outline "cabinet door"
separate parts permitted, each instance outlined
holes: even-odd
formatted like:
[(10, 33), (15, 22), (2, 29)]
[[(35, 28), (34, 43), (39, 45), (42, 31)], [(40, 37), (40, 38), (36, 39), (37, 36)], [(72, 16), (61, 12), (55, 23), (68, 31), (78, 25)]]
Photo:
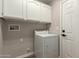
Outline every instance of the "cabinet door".
[(23, 16), (26, 21), (27, 18), (27, 0), (23, 0)]
[(3, 16), (18, 17), (22, 17), (23, 11), (23, 1), (21, 0), (4, 0), (4, 15)]
[(44, 54), (45, 58), (57, 58), (58, 56), (58, 37), (57, 36), (53, 36), (53, 37), (48, 38), (50, 37), (47, 38), (46, 36), (44, 43), (45, 43), (44, 50)]
[(27, 0), (27, 18), (31, 20), (34, 20), (39, 21), (40, 19), (40, 3), (37, 1)]
[(41, 3), (41, 21), (47, 22), (51, 22), (51, 7), (45, 4)]
[(2, 15), (2, 0), (0, 0), (0, 18)]

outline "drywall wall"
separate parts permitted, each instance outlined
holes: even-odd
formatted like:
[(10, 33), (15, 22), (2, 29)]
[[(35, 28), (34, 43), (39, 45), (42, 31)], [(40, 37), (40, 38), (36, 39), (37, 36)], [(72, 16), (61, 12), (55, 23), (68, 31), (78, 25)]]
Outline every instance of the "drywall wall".
[(0, 18), (0, 57), (2, 57), (2, 50), (3, 42), (2, 31), (2, 20)]
[[(13, 21), (15, 22), (9, 21), (10, 22), (4, 21), (6, 22), (2, 22), (4, 23), (3, 26), (3, 55), (8, 55), (3, 57), (15, 57), (19, 56), (23, 54), (27, 54), (27, 48), (31, 48), (29, 49), (33, 50), (33, 46), (34, 36), (34, 30), (39, 29), (39, 30), (43, 29), (41, 30), (46, 30), (46, 24), (40, 23), (36, 23), (22, 22), (17, 22)], [(11, 24), (16, 24), (20, 25), (20, 31), (8, 31), (8, 25), (10, 25)]]
[[(57, 33), (57, 34), (60, 34), (60, 0), (53, 0), (53, 2), (51, 3), (51, 6), (52, 6), (52, 22), (51, 22), (52, 23), (49, 29), (50, 32), (52, 32), (52, 33)], [(58, 44), (59, 44), (58, 48), (59, 48), (58, 50), (59, 50), (59, 56), (60, 56), (60, 40), (59, 40), (59, 43)], [(60, 39), (60, 38), (59, 39)]]
[(60, 0), (53, 0), (52, 4), (51, 2), (52, 10), (52, 23), (49, 30), (54, 33), (59, 33), (60, 31)]

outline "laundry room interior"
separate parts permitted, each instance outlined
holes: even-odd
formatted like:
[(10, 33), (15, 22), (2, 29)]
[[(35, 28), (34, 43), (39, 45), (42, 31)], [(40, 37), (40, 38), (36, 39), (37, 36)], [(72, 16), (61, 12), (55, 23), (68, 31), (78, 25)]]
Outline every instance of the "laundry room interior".
[(0, 0), (0, 58), (78, 58), (79, 56), (79, 46), (78, 48), (79, 42), (79, 24), (79, 15), (78, 11), (79, 9), (78, 4), (79, 6), (79, 1), (77, 0)]

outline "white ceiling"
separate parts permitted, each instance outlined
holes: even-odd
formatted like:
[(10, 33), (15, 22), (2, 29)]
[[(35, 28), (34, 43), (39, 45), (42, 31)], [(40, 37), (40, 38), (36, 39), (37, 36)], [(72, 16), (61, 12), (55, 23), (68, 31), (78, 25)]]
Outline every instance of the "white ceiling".
[(54, 0), (37, 0), (42, 2), (44, 3), (49, 4)]

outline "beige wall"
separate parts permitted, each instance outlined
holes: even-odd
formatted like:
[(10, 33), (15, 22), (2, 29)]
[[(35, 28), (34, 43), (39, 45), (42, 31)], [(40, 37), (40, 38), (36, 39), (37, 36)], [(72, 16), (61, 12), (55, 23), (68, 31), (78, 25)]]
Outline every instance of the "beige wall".
[(0, 18), (0, 58), (2, 55), (2, 50), (3, 42), (2, 31), (2, 20)]
[(51, 32), (55, 33), (59, 33), (60, 29), (59, 31), (60, 23), (60, 0), (55, 0), (51, 3), (52, 9), (52, 23), (50, 29)]
[[(51, 3), (51, 6), (52, 6), (52, 23), (50, 27), (50, 31), (54, 33), (60, 34), (60, 0), (55, 0)], [(59, 50), (59, 55), (60, 55), (60, 40), (59, 40), (59, 43), (58, 42), (59, 46), (58, 47), (59, 47), (58, 51)], [(60, 39), (60, 38), (59, 38)]]
[[(6, 22), (6, 21), (2, 23), (4, 23), (3, 26), (3, 55), (8, 55), (4, 57), (15, 57), (23, 54), (27, 54), (27, 48), (31, 48), (33, 51), (33, 45), (34, 37), (33, 33), (34, 35), (34, 30), (37, 29), (41, 29), (46, 30), (46, 24), (40, 23), (36, 23), (22, 22), (10, 22), (12, 21)], [(20, 27), (20, 31), (8, 31), (8, 25), (11, 24), (19, 24), (21, 28)], [(23, 39), (23, 42), (20, 41), (20, 39)]]

